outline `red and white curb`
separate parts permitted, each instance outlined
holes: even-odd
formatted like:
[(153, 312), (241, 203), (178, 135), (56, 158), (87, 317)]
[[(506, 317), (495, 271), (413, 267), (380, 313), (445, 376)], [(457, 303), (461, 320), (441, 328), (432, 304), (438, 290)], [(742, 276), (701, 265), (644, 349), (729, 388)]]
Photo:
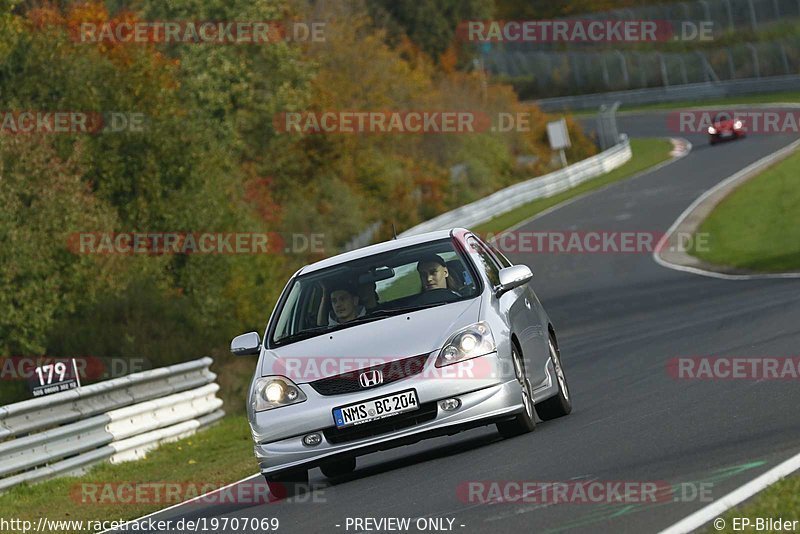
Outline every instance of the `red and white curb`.
[(684, 138), (670, 138), (670, 141), (673, 145), (673, 149), (669, 154), (674, 158), (680, 158), (688, 155), (692, 148), (692, 144), (688, 140)]

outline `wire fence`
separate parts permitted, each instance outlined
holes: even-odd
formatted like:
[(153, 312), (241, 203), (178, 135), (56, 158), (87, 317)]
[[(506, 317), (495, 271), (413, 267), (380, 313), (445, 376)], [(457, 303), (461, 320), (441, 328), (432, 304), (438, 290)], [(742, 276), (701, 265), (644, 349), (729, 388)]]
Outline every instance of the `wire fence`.
[(712, 22), (714, 34), (740, 29), (760, 30), (776, 22), (791, 18), (800, 17), (800, 2), (796, 0), (696, 0), (696, 1), (647, 6), (596, 13), (580, 17), (589, 20), (700, 20)]
[[(623, 43), (602, 44), (587, 42), (572, 42), (510, 41), (481, 43), (478, 48), (485, 69), (491, 74), (514, 83), (523, 97), (542, 97), (671, 86), (675, 85), (800, 74), (800, 36), (794, 35), (793, 28), (775, 33), (770, 40), (737, 43), (729, 46), (693, 46), (692, 50), (682, 50), (653, 43), (646, 46), (629, 46)], [(740, 31), (763, 31), (782, 23), (796, 23), (800, 18), (800, 0), (695, 0), (691, 1), (594, 13), (571, 18), (589, 20), (640, 20), (709, 23), (713, 37)]]
[(484, 56), (484, 67), (494, 75), (525, 84), (523, 97), (533, 94), (544, 96), (625, 90), (752, 78), (800, 74), (800, 36), (774, 41), (741, 44), (723, 48), (669, 53), (653, 51), (635, 51), (613, 50), (598, 52), (550, 52), (544, 51), (490, 52)]
[[(728, 34), (745, 31), (756, 32), (773, 28), (778, 24), (800, 18), (800, 0), (696, 0), (689, 1), (589, 13), (556, 20), (617, 21), (662, 21), (672, 23), (675, 30), (679, 32), (682, 22), (692, 23), (696, 28), (702, 23), (704, 32), (709, 31), (712, 39)], [(540, 50), (550, 51), (563, 49), (565, 45), (571, 48), (595, 48), (598, 43), (578, 41), (568, 43), (537, 40), (512, 40), (482, 44), (483, 48), (501, 50), (507, 52)], [(626, 43), (614, 42), (614, 47)], [(699, 34), (694, 38), (700, 39)]]

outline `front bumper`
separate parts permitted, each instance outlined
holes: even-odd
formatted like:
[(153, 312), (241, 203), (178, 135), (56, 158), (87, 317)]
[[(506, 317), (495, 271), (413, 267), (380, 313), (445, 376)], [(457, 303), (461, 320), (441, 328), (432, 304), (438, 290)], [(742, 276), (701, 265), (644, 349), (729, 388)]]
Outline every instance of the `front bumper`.
[(714, 134), (709, 134), (709, 138), (712, 143), (733, 140), (741, 138), (745, 135), (744, 131), (735, 129), (733, 130), (728, 130), (718, 131)]
[[(302, 434), (266, 443), (256, 443), (255, 452), (262, 474), (274, 474), (292, 468), (310, 468), (340, 456), (356, 456), (409, 444), (426, 438), (452, 434), (471, 428), (485, 425), (512, 417), (524, 409), (521, 400), (521, 389), (515, 378), (465, 393), (442, 395), (435, 399), (419, 398), (422, 403), (436, 401), (436, 415), (434, 419), (407, 428), (343, 443), (330, 443), (322, 433), (323, 427), (309, 429)], [(321, 444), (313, 447), (305, 446), (302, 442), (302, 436), (312, 432), (320, 432), (323, 436)], [(444, 411), (438, 405), (438, 401), (455, 397), (461, 400), (461, 406), (453, 411)], [(408, 389), (408, 381), (402, 381), (403, 389)]]

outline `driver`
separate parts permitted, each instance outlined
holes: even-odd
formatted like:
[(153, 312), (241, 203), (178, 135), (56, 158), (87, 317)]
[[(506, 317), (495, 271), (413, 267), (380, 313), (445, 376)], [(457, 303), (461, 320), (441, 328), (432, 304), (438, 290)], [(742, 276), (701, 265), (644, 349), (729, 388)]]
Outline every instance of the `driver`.
[(331, 307), (333, 312), (329, 317), (328, 324), (332, 326), (348, 322), (365, 315), (366, 311), (364, 307), (359, 305), (359, 299), (357, 291), (348, 281), (343, 281), (333, 285), (330, 290), (329, 298)]
[(449, 273), (445, 261), (438, 255), (432, 253), (421, 258), (417, 265), (417, 269), (424, 292), (436, 289), (448, 289), (448, 279)]

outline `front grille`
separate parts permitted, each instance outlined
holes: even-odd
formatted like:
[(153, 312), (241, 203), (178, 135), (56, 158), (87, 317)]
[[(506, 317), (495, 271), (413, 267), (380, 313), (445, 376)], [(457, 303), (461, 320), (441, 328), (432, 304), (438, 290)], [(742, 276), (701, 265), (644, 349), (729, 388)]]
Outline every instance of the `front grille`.
[(383, 382), (377, 386), (394, 382), (401, 379), (421, 373), (429, 355), (422, 355), (394, 361), (314, 381), (309, 384), (321, 395), (329, 396), (360, 391), (370, 388), (363, 388), (359, 382), (359, 375), (365, 371), (380, 370), (383, 375)]
[(322, 430), (328, 443), (335, 444), (362, 439), (410, 427), (435, 419), (438, 412), (437, 402), (420, 404), (419, 410), (399, 414), (375, 421), (340, 429), (333, 427)]

